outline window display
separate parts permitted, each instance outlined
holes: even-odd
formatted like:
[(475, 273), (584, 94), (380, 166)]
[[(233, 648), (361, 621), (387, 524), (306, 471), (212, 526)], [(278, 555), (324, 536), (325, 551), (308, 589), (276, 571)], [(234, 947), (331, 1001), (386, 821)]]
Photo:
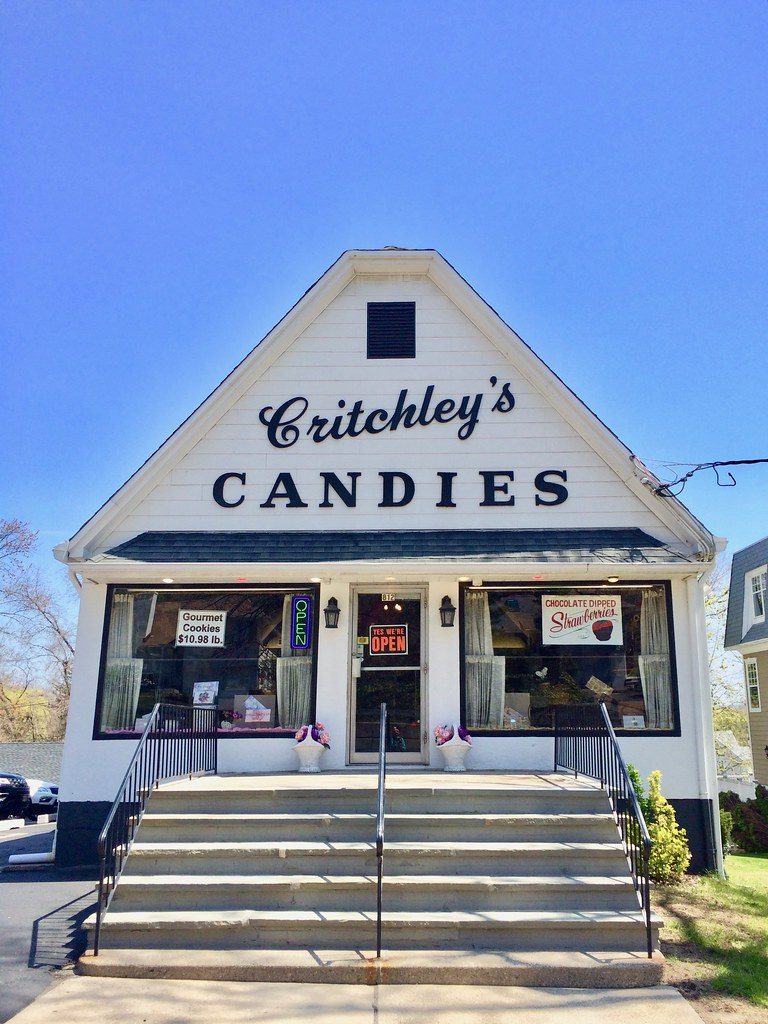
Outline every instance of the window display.
[(463, 723), (471, 730), (513, 732), (551, 729), (556, 706), (604, 702), (616, 730), (672, 731), (676, 724), (674, 670), (670, 632), (667, 583), (649, 583), (602, 588), (593, 584), (537, 586), (505, 585), (463, 588)]
[(108, 599), (105, 648), (99, 690), (96, 733), (102, 736), (134, 735), (139, 732), (156, 702), (216, 707), (221, 734), (292, 734), (314, 715), (314, 618), (317, 606), (315, 588), (310, 586), (300, 589), (192, 589), (111, 587)]

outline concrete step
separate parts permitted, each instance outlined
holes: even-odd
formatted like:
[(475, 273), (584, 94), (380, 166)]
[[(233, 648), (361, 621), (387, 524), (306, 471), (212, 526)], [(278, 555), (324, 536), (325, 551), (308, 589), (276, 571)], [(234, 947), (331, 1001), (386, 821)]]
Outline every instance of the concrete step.
[[(162, 907), (170, 910), (283, 909), (343, 910), (353, 907), (357, 910), (373, 911), (376, 907), (376, 878), (372, 875), (225, 875), (135, 875), (123, 877), (111, 905), (111, 911), (150, 911)], [(544, 876), (492, 876), (464, 875), (385, 875), (383, 883), (384, 907), (400, 910), (457, 910), (470, 907), (474, 910), (531, 910), (540, 909), (631, 910), (638, 905), (630, 876)]]
[[(641, 951), (645, 944), (645, 922), (641, 911), (493, 911), (385, 911), (382, 916), (382, 942), (388, 949), (473, 949), (518, 950), (546, 948), (551, 950), (574, 949), (584, 952), (595, 949)], [(103, 921), (101, 942), (105, 948), (124, 947), (164, 949), (223, 948), (311, 948), (326, 942), (333, 948), (357, 948), (370, 945), (375, 934), (376, 914), (366, 911), (260, 910), (232, 910), (212, 911), (194, 911), (110, 912)], [(92, 929), (93, 918), (87, 919), (85, 928)]]
[(83, 972), (126, 976), (289, 981), (636, 987), (660, 981), (660, 956), (647, 959), (645, 925), (606, 796), (593, 782), (552, 774), (482, 773), (465, 777), (413, 772), (388, 777), (382, 960), (372, 963), (376, 927), (375, 776), (349, 772), (311, 778), (294, 775), (211, 777), (167, 784), (154, 792), (102, 929), (102, 955), (80, 961)]
[[(369, 842), (264, 841), (257, 842), (134, 843), (123, 876), (139, 874), (222, 874), (224, 866), (234, 874), (311, 874), (317, 872), (321, 857), (323, 874), (373, 874), (376, 868), (374, 844)], [(385, 854), (387, 874), (467, 873), (493, 875), (541, 873), (543, 864), (553, 874), (622, 874), (626, 872), (626, 860), (621, 843), (555, 842), (387, 842)]]
[[(468, 786), (441, 782), (437, 785), (392, 788), (388, 783), (386, 813), (400, 813), (450, 815), (460, 808), (463, 813), (509, 814), (516, 813), (606, 813), (607, 797), (601, 789), (592, 787), (573, 789), (564, 786)], [(311, 789), (284, 784), (270, 788), (263, 786), (257, 789), (236, 778), (217, 789), (179, 788), (177, 783), (153, 792), (150, 803), (153, 813), (221, 814), (237, 813), (368, 813), (375, 810), (376, 796), (375, 788), (338, 787)]]
[[(234, 841), (281, 839), (354, 841), (370, 839), (375, 833), (376, 817), (375, 812), (301, 813), (233, 813), (222, 814), (156, 813), (153, 806), (142, 819), (137, 838), (139, 842), (161, 843), (207, 841), (219, 837)], [(470, 835), (479, 840), (510, 841), (534, 841), (566, 838), (571, 841), (613, 841), (616, 835), (616, 827), (612, 814), (561, 813), (455, 814), (448, 815), (391, 813), (386, 817), (386, 836), (388, 841), (416, 841), (432, 837), (447, 840), (461, 840)]]
[(134, 978), (352, 984), (419, 984), (577, 988), (642, 988), (662, 982), (664, 959), (657, 951), (650, 960), (642, 951), (554, 951), (540, 948), (528, 951), (503, 952), (467, 950), (384, 950), (379, 962), (371, 948), (334, 950), (327, 947), (292, 950), (251, 948), (170, 950), (160, 957), (156, 950), (121, 948), (103, 949), (98, 958), (88, 953), (78, 962), (78, 972), (86, 975)]

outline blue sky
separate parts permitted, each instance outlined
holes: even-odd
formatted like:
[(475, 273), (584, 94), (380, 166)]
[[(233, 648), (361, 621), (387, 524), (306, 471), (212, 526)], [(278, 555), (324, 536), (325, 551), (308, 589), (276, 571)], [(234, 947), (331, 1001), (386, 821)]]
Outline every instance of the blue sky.
[[(0, 419), (5, 460), (0, 482), (0, 515), (22, 517), (40, 531), (44, 549), (71, 534), (174, 428), (345, 248), (388, 246), (436, 247), (642, 459), (681, 462), (768, 456), (766, 384), (767, 5), (760, 0), (732, 3), (545, 0), (468, 3), (239, 3), (232, 0), (37, 4), (7, 0), (0, 11), (0, 203), (3, 394)], [(768, 466), (737, 470), (738, 487), (722, 490), (703, 473), (684, 492), (692, 511), (737, 548), (768, 533)]]

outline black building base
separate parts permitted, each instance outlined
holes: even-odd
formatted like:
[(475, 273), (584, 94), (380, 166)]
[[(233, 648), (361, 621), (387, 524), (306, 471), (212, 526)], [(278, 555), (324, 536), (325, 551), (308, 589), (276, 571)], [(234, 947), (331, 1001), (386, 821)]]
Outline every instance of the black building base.
[(58, 867), (93, 866), (98, 865), (97, 840), (112, 805), (109, 801), (72, 801), (59, 803), (57, 822), (56, 856), (54, 861)]
[(688, 873), (699, 874), (717, 869), (715, 837), (715, 822), (719, 828), (719, 808), (716, 809), (712, 801), (701, 799), (669, 799), (669, 803), (674, 807), (678, 823), (686, 830), (692, 857)]

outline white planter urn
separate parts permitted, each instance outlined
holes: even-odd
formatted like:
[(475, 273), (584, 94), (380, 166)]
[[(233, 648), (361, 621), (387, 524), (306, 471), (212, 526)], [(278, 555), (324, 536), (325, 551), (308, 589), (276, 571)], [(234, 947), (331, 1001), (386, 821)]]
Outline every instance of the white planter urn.
[(299, 765), (298, 769), (299, 773), (318, 773), (321, 771), (319, 764), (322, 754), (327, 750), (325, 746), (312, 738), (310, 727), (305, 738), (294, 745), (293, 749), (298, 759)]
[(444, 760), (444, 772), (466, 772), (465, 761), (466, 757), (471, 748), (471, 743), (459, 738), (458, 727), (453, 725), (453, 736), (448, 740), (438, 746), (438, 750), (443, 754)]

